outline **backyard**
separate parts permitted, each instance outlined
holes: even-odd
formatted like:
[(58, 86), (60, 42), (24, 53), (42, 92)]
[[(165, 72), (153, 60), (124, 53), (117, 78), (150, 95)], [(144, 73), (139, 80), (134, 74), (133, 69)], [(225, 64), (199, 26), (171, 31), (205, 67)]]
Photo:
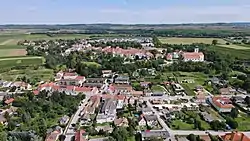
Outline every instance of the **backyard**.
[(249, 131), (250, 129), (250, 118), (247, 114), (243, 113), (240, 113), (236, 119), (235, 119), (238, 123), (238, 128), (236, 128), (240, 131)]

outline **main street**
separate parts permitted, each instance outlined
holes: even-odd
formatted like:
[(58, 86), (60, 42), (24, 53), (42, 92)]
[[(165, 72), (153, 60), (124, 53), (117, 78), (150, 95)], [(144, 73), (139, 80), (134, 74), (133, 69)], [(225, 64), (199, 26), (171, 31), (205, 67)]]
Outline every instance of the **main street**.
[(90, 97), (90, 95), (86, 95), (86, 98), (83, 100), (82, 100), (80, 104), (81, 104), (78, 108), (75, 114), (73, 115), (72, 116), (66, 127), (64, 131), (64, 135), (66, 135), (66, 137), (65, 141), (71, 141), (71, 140), (74, 135), (75, 131), (74, 132), (74, 127), (72, 127), (72, 124), (76, 124), (80, 118), (80, 116), (79, 115), (87, 103)]

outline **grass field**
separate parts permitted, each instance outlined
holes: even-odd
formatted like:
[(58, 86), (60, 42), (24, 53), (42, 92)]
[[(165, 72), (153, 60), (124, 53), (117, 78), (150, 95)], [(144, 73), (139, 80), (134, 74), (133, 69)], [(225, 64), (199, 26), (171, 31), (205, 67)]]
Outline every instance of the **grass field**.
[(89, 36), (90, 35), (80, 34), (62, 34), (56, 35), (52, 37), (48, 36), (44, 34), (34, 34), (36, 35), (24, 34), (17, 33), (15, 34), (0, 34), (0, 57), (18, 56), (22, 56), (26, 55), (26, 47), (24, 46), (18, 45), (16, 44), (20, 41), (27, 40), (48, 40), (63, 39), (67, 39), (84, 38), (88, 38)]
[(239, 50), (249, 50), (250, 49), (250, 45), (248, 48), (248, 46), (233, 44), (228, 45), (224, 44), (220, 44), (217, 46), (226, 47), (224, 48), (229, 48)]
[(48, 81), (52, 78), (54, 77), (54, 73), (53, 70), (49, 69), (47, 69), (40, 67), (39, 69), (35, 70), (30, 68), (19, 70), (11, 70), (7, 72), (0, 73), (0, 79), (8, 81), (15, 81), (18, 77), (22, 78), (20, 77), (26, 76), (26, 78), (37, 78), (41, 80), (42, 81)]
[(238, 114), (240, 115), (236, 118), (236, 120), (238, 123), (238, 128), (236, 128), (240, 131), (249, 131), (250, 129), (250, 117), (248, 115), (244, 114), (240, 113), (242, 114)]
[(207, 49), (212, 50), (220, 53), (229, 55), (233, 57), (236, 57), (240, 59), (250, 59), (250, 49), (246, 49), (242, 50), (243, 49), (237, 49), (229, 48), (218, 46), (212, 46)]
[(42, 57), (11, 57), (13, 58), (8, 57), (6, 58), (0, 58), (0, 67), (3, 68), (10, 68), (20, 66), (25, 66), (36, 65), (40, 65), (44, 63), (44, 58)]
[(170, 37), (160, 37), (159, 39), (162, 43), (173, 44), (188, 44), (197, 43), (212, 44), (213, 39), (214, 40), (218, 40), (218, 43), (221, 44), (225, 44), (225, 41), (223, 39), (217, 38), (186, 38)]

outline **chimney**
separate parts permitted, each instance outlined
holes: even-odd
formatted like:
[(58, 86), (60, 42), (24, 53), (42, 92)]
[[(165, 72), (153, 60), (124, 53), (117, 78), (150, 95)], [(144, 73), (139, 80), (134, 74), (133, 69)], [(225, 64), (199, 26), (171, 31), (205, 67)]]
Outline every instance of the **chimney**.
[(197, 53), (199, 52), (199, 48), (195, 48), (194, 52)]

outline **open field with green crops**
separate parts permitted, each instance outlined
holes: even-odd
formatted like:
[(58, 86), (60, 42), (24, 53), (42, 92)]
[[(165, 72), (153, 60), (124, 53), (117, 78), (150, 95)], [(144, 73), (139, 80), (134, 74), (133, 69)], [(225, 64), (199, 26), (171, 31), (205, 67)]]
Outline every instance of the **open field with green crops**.
[(235, 44), (225, 45), (227, 44), (221, 44), (217, 46), (228, 48), (240, 50), (249, 50), (250, 48), (250, 46), (239, 45)]
[(171, 44), (188, 44), (197, 43), (212, 44), (213, 39), (214, 40), (218, 40), (219, 45), (220, 44), (224, 44), (226, 43), (223, 39), (217, 38), (186, 38), (170, 37), (159, 37), (159, 39), (162, 43)]
[(11, 57), (13, 58), (8, 57), (6, 58), (0, 58), (0, 67), (3, 68), (8, 68), (20, 66), (25, 66), (36, 65), (40, 65), (44, 63), (44, 58), (42, 57)]
[(46, 69), (42, 67), (38, 67), (40, 68), (36, 70), (31, 68), (32, 67), (27, 67), (29, 68), (18, 70), (11, 70), (6, 72), (0, 73), (0, 79), (8, 81), (16, 81), (16, 80), (18, 77), (21, 78), (25, 76), (26, 78), (37, 79), (41, 80), (42, 81), (48, 81), (54, 77), (54, 73), (53, 70), (49, 69)]
[(218, 46), (212, 46), (208, 48), (210, 49), (208, 50), (211, 50), (222, 53), (223, 54), (227, 54), (233, 57), (236, 57), (242, 59), (250, 59), (250, 49), (237, 49), (229, 48)]
[(0, 34), (0, 57), (19, 56), (24, 56), (26, 55), (26, 51), (25, 46), (18, 45), (16, 44), (20, 41), (27, 40), (47, 40), (64, 39), (69, 39), (82, 38), (86, 38), (90, 37), (88, 35), (80, 34), (63, 34), (55, 35), (51, 37), (44, 34), (36, 34), (32, 35), (28, 34), (12, 33), (14, 34)]

